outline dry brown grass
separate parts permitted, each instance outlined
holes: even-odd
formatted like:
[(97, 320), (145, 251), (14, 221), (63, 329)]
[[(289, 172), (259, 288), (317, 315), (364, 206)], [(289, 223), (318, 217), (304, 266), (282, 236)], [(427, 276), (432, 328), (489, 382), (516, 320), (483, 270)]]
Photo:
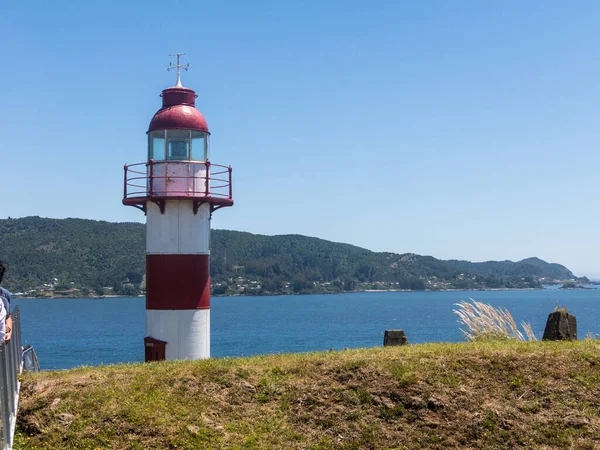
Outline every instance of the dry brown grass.
[(17, 448), (74, 449), (206, 449), (268, 449), (491, 448), (600, 448), (600, 342), (593, 340), (574, 342), (495, 342), (452, 344), (431, 344), (354, 350), (326, 353), (265, 356), (245, 359), (227, 359), (196, 362), (174, 362), (92, 368), (25, 376), (19, 414)]

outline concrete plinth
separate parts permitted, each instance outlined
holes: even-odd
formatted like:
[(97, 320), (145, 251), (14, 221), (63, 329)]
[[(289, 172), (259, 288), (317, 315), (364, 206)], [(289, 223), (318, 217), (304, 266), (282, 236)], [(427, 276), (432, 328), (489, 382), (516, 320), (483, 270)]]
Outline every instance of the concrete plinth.
[(402, 330), (385, 330), (384, 337), (384, 346), (393, 346), (404, 345), (408, 344), (408, 341), (404, 331)]
[(549, 340), (553, 341), (560, 340), (577, 340), (577, 328), (576, 317), (565, 311), (555, 311), (549, 315), (542, 340)]

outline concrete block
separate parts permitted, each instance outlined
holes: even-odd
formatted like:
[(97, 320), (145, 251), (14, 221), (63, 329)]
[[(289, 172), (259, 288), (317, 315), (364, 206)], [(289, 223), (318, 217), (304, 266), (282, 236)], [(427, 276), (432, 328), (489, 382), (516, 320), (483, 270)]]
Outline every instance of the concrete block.
[(549, 340), (553, 341), (560, 340), (577, 340), (577, 328), (576, 317), (563, 310), (564, 311), (555, 311), (549, 315), (542, 340)]
[(402, 330), (385, 330), (384, 337), (384, 346), (391, 346), (404, 345), (408, 344), (408, 341), (404, 331)]

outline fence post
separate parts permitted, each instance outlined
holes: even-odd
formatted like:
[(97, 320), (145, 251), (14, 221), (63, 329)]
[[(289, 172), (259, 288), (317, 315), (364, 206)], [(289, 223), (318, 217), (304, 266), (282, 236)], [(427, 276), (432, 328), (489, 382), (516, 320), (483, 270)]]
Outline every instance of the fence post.
[(230, 166), (228, 167), (229, 181), (229, 199), (232, 199), (232, 167)]
[(153, 183), (154, 175), (153, 170), (154, 160), (150, 159), (148, 163), (149, 167), (150, 167), (149, 176), (149, 195), (151, 198), (154, 194)]
[(205, 163), (206, 169), (205, 188), (205, 196), (210, 196), (210, 161), (207, 160)]
[(127, 170), (128, 168), (126, 163), (124, 166), (124, 191), (123, 198), (126, 199), (127, 197)]

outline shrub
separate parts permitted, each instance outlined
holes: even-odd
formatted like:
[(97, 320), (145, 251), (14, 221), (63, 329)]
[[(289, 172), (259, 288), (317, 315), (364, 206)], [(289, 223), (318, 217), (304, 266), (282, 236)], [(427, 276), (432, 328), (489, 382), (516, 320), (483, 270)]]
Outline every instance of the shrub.
[(562, 307), (556, 304), (554, 310), (554, 312), (560, 312), (562, 314), (566, 314), (568, 313), (568, 309), (566, 307)]

